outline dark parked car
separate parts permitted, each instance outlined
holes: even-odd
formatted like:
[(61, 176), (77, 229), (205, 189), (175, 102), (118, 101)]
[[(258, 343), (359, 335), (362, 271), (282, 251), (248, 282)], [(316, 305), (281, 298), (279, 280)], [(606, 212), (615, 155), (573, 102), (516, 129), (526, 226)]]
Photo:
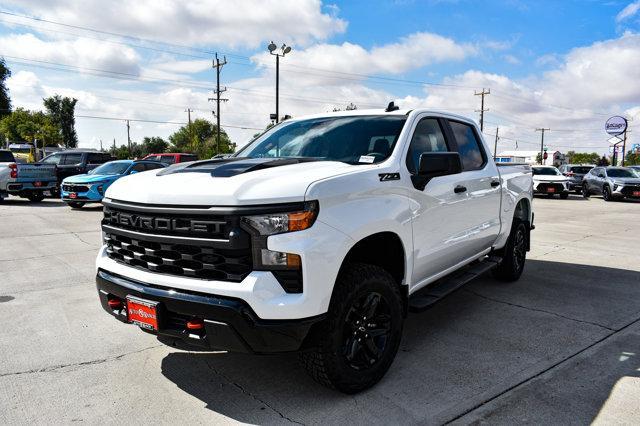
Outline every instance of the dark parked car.
[(44, 158), (39, 162), (47, 164), (55, 164), (57, 167), (57, 174), (58, 186), (67, 177), (87, 173), (98, 166), (114, 159), (110, 154), (93, 150), (81, 149), (72, 149), (54, 153)]
[(620, 167), (595, 167), (584, 177), (582, 191), (583, 195), (586, 199), (592, 194), (601, 194), (606, 201), (611, 201), (615, 199), (632, 198), (640, 199), (640, 177), (637, 172), (630, 168)]
[(569, 178), (567, 183), (569, 191), (574, 191), (577, 193), (581, 193), (582, 188), (582, 184), (584, 177), (589, 171), (595, 167), (595, 165), (571, 164), (566, 164), (559, 167), (559, 171), (565, 176)]

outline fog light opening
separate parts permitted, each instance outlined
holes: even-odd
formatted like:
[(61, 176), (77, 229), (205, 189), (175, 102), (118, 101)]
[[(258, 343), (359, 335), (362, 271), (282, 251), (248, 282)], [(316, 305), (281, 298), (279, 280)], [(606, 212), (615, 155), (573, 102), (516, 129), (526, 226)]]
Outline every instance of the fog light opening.
[(202, 330), (204, 327), (204, 323), (203, 319), (199, 318), (194, 318), (192, 319), (187, 321), (186, 324), (186, 328), (189, 330)]

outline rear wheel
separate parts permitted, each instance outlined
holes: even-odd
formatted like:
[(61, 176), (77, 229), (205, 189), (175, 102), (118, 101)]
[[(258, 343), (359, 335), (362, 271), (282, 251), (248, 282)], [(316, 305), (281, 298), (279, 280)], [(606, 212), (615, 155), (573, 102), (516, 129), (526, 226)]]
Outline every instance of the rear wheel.
[(82, 202), (68, 202), (67, 204), (73, 209), (81, 209), (84, 205), (86, 203)]
[(33, 192), (28, 193), (26, 197), (32, 202), (41, 202), (45, 197), (44, 198), (44, 193), (40, 191), (33, 191)]
[(496, 279), (509, 282), (519, 279), (524, 269), (526, 258), (526, 254), (528, 233), (526, 223), (516, 218), (513, 223), (510, 235), (504, 248), (501, 250), (502, 260), (498, 266), (493, 270), (493, 274)]
[(377, 266), (365, 264), (350, 264), (339, 276), (332, 296), (326, 321), (316, 333), (310, 350), (301, 353), (301, 358), (308, 372), (315, 380), (324, 385), (349, 394), (357, 393), (374, 385), (384, 376), (394, 359), (400, 343), (403, 324), (403, 306), (401, 294), (397, 284), (388, 272)]

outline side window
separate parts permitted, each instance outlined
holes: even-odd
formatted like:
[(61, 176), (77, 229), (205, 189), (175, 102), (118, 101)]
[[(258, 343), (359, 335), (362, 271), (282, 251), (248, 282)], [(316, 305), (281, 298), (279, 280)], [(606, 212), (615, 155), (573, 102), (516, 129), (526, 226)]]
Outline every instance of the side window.
[(82, 154), (80, 153), (75, 153), (73, 154), (66, 154), (62, 155), (62, 158), (60, 164), (63, 165), (74, 165), (81, 164), (82, 160)]
[(159, 157), (161, 162), (167, 164), (174, 164), (176, 159), (175, 156), (161, 156)]
[(98, 153), (94, 154), (88, 154), (87, 159), (87, 164), (100, 164), (104, 163), (104, 156), (101, 154), (96, 154)]
[(132, 167), (131, 171), (142, 172), (146, 170), (147, 170), (144, 163), (137, 163)]
[(146, 170), (152, 170), (160, 168), (164, 168), (163, 167), (161, 164), (153, 163), (145, 163), (146, 166)]
[(433, 118), (423, 118), (417, 125), (411, 140), (407, 154), (406, 163), (408, 170), (412, 173), (416, 173), (418, 168), (420, 155), (426, 152), (445, 152), (449, 151), (440, 125), (437, 119)]
[(198, 159), (196, 155), (183, 155), (181, 158), (181, 162), (184, 162), (197, 161)]
[(53, 154), (49, 156), (42, 160), (42, 163), (49, 164), (53, 164), (57, 165), (60, 164), (62, 157), (62, 155), (60, 154)]
[(486, 161), (486, 158), (479, 141), (472, 126), (459, 122), (453, 121), (449, 121), (452, 130), (457, 143), (462, 165), (464, 171), (475, 170), (481, 169), (484, 165)]

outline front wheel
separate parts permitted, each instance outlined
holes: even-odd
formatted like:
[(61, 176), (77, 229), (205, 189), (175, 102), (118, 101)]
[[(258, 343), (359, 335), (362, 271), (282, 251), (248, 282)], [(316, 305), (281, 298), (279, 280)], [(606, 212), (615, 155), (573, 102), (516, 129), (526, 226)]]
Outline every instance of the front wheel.
[(590, 197), (590, 193), (589, 190), (586, 185), (583, 185), (582, 190), (582, 195), (584, 198), (588, 198)]
[(608, 186), (605, 186), (603, 189), (603, 199), (606, 201), (612, 201), (611, 191), (610, 190)]
[(493, 270), (493, 274), (496, 279), (509, 282), (518, 280), (524, 269), (526, 258), (528, 231), (525, 222), (517, 219), (513, 222), (511, 231), (505, 247), (501, 250), (502, 259), (499, 265)]
[(331, 300), (326, 320), (314, 335), (311, 349), (301, 353), (302, 362), (309, 373), (317, 382), (345, 393), (352, 394), (362, 391), (376, 384), (388, 370), (396, 355), (401, 340), (404, 317), (402, 297), (398, 285), (390, 274), (382, 268), (372, 265), (355, 263), (346, 266), (338, 278)]

